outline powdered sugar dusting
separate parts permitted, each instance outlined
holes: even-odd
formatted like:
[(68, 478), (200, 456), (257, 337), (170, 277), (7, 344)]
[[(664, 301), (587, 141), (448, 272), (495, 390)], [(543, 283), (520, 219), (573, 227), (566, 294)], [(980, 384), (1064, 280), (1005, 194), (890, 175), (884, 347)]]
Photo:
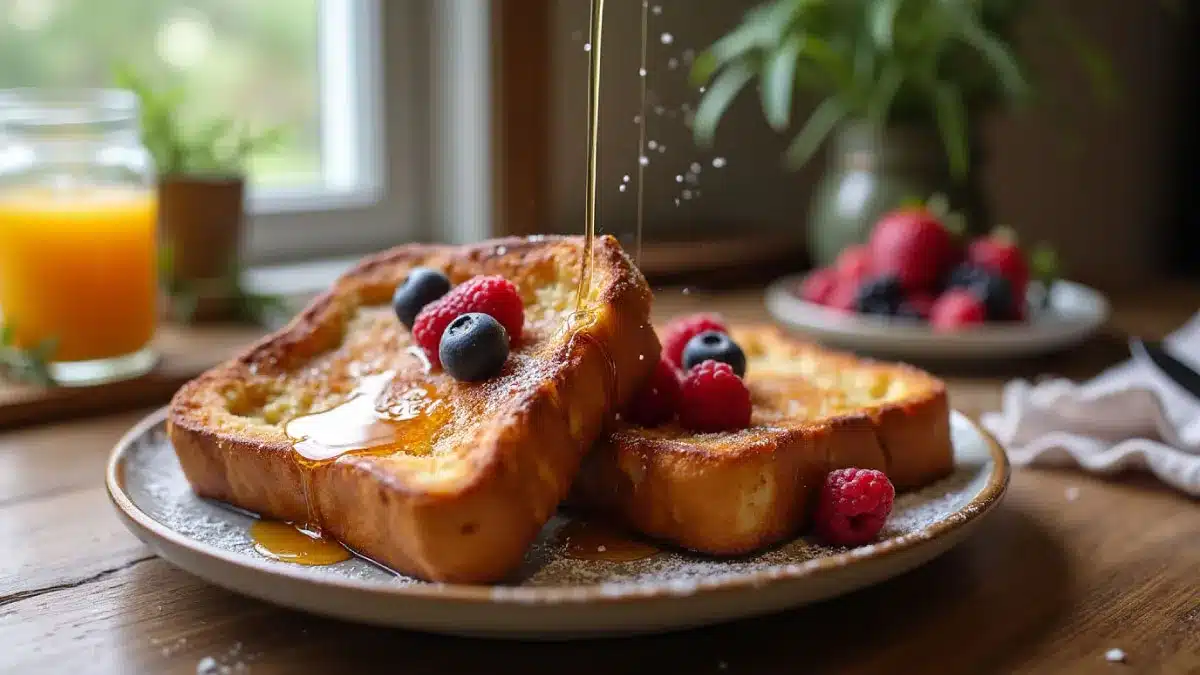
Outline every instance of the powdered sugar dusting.
[[(634, 596), (656, 594), (685, 595), (738, 578), (759, 584), (812, 571), (831, 555), (848, 554), (852, 559), (867, 558), (900, 541), (930, 537), (930, 526), (966, 521), (978, 507), (971, 502), (984, 488), (993, 469), (985, 450), (970, 449), (969, 425), (965, 429), (955, 420), (954, 433), (959, 465), (953, 474), (924, 489), (898, 496), (879, 543), (850, 549), (827, 547), (805, 536), (756, 555), (734, 558), (717, 558), (666, 549), (650, 557), (632, 561), (581, 560), (569, 557), (558, 531), (571, 520), (565, 514), (554, 517), (531, 548), (514, 581), (492, 587), (491, 598), (506, 602), (538, 602), (550, 595), (557, 599)], [(185, 479), (161, 423), (135, 440), (125, 456), (125, 488), (133, 502), (155, 520), (184, 536), (216, 548), (250, 557), (257, 564), (274, 566), (295, 576), (357, 580), (382, 587), (425, 582), (396, 574), (359, 557), (324, 567), (305, 567), (263, 558), (256, 553), (248, 532), (253, 516), (196, 497)]]

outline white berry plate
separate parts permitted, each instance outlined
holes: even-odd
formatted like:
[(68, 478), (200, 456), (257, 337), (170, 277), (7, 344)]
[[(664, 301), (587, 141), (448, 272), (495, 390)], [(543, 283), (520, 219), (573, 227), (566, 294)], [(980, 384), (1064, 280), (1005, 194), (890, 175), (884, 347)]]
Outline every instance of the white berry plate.
[(966, 538), (999, 503), (1008, 486), (1010, 470), (1003, 450), (984, 432), (959, 412), (951, 415), (955, 470), (950, 476), (918, 492), (898, 495), (891, 515), (877, 543), (852, 549), (826, 548), (804, 537), (757, 555), (733, 559), (719, 559), (662, 549), (646, 558), (624, 562), (577, 559), (558, 540), (558, 531), (569, 522), (566, 516), (555, 516), (529, 551), (523, 568), (510, 582), (494, 585), (433, 584), (405, 577), (357, 557), (320, 568), (262, 558), (248, 534), (254, 517), (196, 497), (185, 479), (165, 430), (165, 411), (157, 411), (132, 429), (115, 447), (107, 467), (106, 485), (117, 513), (129, 529), (161, 557), (215, 585), (282, 606), (346, 620), (446, 634), (549, 640), (662, 632), (761, 615), (816, 602), (884, 581), (924, 564)]
[(768, 287), (765, 300), (768, 311), (781, 324), (829, 346), (851, 350), (859, 353), (905, 360), (939, 361), (944, 360), (986, 360), (1036, 356), (1061, 350), (1083, 342), (1097, 331), (1109, 318), (1110, 302), (1098, 291), (1078, 283), (1060, 280), (1051, 285), (1044, 309), (1030, 311), (1030, 320), (1020, 322), (992, 323), (952, 332), (936, 332), (927, 323), (883, 317), (848, 314), (803, 300), (794, 293), (803, 279), (803, 275), (783, 277)]

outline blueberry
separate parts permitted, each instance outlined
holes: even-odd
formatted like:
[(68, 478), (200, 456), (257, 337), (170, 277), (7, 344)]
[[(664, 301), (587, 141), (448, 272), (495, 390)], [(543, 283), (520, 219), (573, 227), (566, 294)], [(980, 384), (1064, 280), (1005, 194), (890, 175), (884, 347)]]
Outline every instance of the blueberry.
[(451, 284), (446, 275), (435, 269), (419, 267), (410, 271), (407, 277), (395, 290), (392, 301), (393, 308), (400, 321), (407, 327), (411, 329), (418, 313), (428, 304), (440, 298), (450, 290)]
[(984, 274), (967, 288), (984, 303), (987, 321), (1010, 321), (1016, 319), (1016, 314), (1013, 295), (1009, 282), (1001, 276), (990, 274)]
[(739, 377), (744, 377), (746, 369), (746, 358), (742, 349), (725, 333), (718, 331), (707, 331), (698, 334), (691, 338), (685, 347), (682, 358), (684, 369), (689, 370), (696, 365), (706, 360), (712, 360), (728, 364)]
[(468, 313), (459, 316), (449, 324), (442, 335), (439, 347), (439, 357), (444, 369), (456, 379), (463, 381), (479, 381), (488, 379), (499, 373), (507, 359), (509, 352), (509, 338), (506, 330), (494, 317), (483, 313)]
[(904, 291), (897, 276), (888, 274), (879, 276), (864, 283), (857, 292), (855, 303), (855, 308), (859, 313), (886, 316), (895, 316), (900, 308), (904, 297)]

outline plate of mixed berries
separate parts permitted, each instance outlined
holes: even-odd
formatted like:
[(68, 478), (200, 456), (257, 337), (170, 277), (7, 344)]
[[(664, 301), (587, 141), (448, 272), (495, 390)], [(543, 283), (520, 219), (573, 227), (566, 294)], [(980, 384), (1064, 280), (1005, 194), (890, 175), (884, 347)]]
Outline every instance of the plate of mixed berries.
[(952, 216), (925, 205), (901, 207), (883, 216), (874, 226), (866, 243), (844, 248), (832, 265), (798, 276), (785, 277), (768, 287), (766, 305), (777, 321), (826, 343), (868, 353), (915, 359), (1003, 358), (1035, 355), (1063, 349), (1085, 340), (1107, 321), (1110, 309), (1106, 297), (1092, 288), (1057, 277), (1055, 255), (1047, 246), (1024, 249), (1010, 230), (1000, 227), (985, 235), (970, 237), (959, 234)]

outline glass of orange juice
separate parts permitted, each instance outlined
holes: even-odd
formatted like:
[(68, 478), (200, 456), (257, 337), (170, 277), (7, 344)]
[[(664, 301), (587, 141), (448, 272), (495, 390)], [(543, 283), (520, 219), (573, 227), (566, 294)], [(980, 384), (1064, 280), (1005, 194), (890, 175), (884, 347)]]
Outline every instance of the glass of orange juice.
[(54, 346), (48, 365), (50, 374), (61, 385), (86, 385), (135, 377), (153, 368), (156, 358), (151, 346), (158, 319), (156, 204), (152, 161), (139, 139), (137, 97), (123, 90), (56, 90), (0, 89), (0, 316), (18, 347), (30, 348), (49, 339)]

